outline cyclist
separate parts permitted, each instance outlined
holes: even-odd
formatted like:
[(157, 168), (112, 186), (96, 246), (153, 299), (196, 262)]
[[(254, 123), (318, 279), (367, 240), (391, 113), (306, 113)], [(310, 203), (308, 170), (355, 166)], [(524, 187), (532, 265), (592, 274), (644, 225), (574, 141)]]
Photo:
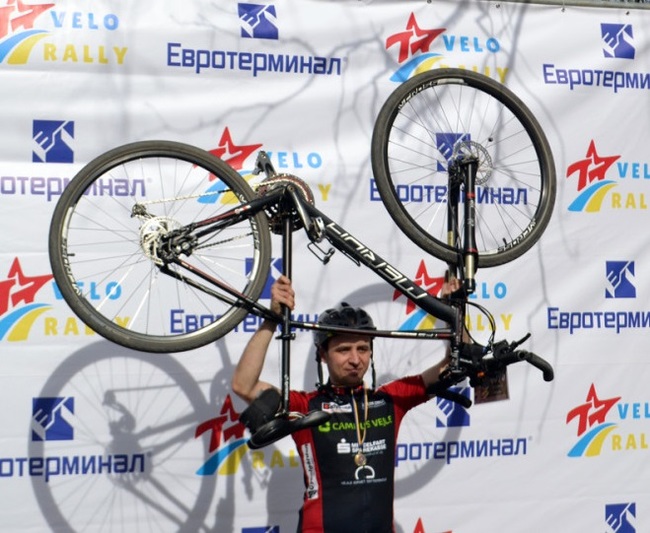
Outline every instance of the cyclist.
[[(440, 373), (448, 363), (447, 357), (418, 375), (407, 376), (374, 389), (374, 367), (372, 359), (372, 338), (366, 335), (332, 334), (316, 330), (314, 337), (321, 386), (312, 392), (290, 391), (289, 410), (304, 413), (321, 410), (331, 413), (330, 419), (319, 427), (299, 430), (292, 434), (303, 466), (305, 489), (303, 503), (299, 516), (298, 532), (323, 533), (390, 533), (394, 532), (393, 515), (395, 449), (400, 422), (407, 411), (429, 399), (426, 387), (437, 382)], [(281, 403), (277, 387), (259, 380), (269, 345), (276, 332), (277, 324), (264, 320), (246, 346), (232, 378), (233, 391), (250, 405), (241, 416), (252, 432), (260, 425), (247, 411), (253, 410), (273, 415)], [(376, 329), (371, 317), (362, 309), (343, 303), (336, 308), (328, 309), (319, 315), (319, 323), (332, 326), (341, 326), (372, 330)], [(282, 304), (294, 310), (295, 296), (290, 280), (283, 275), (272, 286), (272, 308), (279, 313)], [(459, 288), (459, 280), (452, 279), (443, 286), (443, 294), (449, 294)], [(364, 376), (371, 367), (373, 388), (366, 387)], [(321, 362), (326, 364), (329, 377), (325, 384), (322, 379)]]

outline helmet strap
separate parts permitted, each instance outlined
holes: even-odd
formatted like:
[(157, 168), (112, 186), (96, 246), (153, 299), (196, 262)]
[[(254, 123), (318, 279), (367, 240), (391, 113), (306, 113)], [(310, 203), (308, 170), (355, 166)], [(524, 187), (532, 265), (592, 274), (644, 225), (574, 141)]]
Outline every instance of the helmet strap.
[(320, 353), (321, 347), (316, 347), (316, 359), (317, 365), (318, 381), (317, 385), (319, 389), (321, 387), (324, 385), (323, 381), (323, 377), (322, 362)]

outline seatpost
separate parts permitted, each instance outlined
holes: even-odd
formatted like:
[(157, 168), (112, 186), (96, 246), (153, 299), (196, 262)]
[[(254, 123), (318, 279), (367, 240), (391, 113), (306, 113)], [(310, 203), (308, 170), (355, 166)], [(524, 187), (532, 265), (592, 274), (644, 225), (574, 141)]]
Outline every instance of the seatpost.
[[(290, 324), (291, 314), (291, 309), (282, 304), (282, 312), (283, 318), (281, 327), (281, 412), (286, 413), (289, 411), (290, 372), (290, 357), (291, 341), (293, 337)], [(282, 217), (282, 273), (291, 280), (292, 278), (292, 222), (290, 214), (284, 213)]]

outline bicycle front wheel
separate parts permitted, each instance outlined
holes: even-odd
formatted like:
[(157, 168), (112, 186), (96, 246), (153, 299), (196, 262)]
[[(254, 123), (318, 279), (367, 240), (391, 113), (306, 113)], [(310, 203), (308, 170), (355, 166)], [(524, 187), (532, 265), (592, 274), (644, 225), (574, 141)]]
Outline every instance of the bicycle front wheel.
[(512, 261), (530, 249), (546, 229), (552, 213), (556, 192), (555, 166), (549, 144), (540, 125), (525, 104), (508, 88), (483, 75), (460, 69), (439, 69), (417, 75), (399, 86), (389, 97), (380, 111), (373, 131), (371, 161), (377, 188), (390, 215), (401, 230), (419, 247), (443, 261), (456, 264), (458, 257), (458, 239), (448, 237), (463, 235), (464, 227), (462, 218), (457, 227), (449, 228), (447, 214), (449, 161), (458, 156), (470, 154), (479, 159), (476, 183), (476, 218), (475, 229), (479, 267), (492, 267)]
[(93, 330), (111, 341), (133, 349), (151, 352), (179, 352), (203, 346), (226, 334), (244, 319), (247, 311), (232, 294), (238, 294), (256, 301), (265, 286), (270, 266), (271, 242), (268, 221), (263, 212), (223, 227), (219, 231), (198, 233), (189, 253), (183, 259), (191, 269), (161, 260), (163, 238), (199, 221), (214, 217), (254, 198), (255, 194), (243, 178), (223, 161), (200, 149), (180, 143), (164, 141), (144, 141), (119, 147), (93, 160), (74, 177), (64, 191), (54, 211), (49, 234), (49, 252), (52, 271), (61, 294), (75, 314)]

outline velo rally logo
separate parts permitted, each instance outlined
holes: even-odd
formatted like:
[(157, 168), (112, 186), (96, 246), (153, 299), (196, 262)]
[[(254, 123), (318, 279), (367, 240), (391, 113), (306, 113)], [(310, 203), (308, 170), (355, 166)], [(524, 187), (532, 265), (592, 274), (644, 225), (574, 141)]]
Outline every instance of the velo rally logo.
[(439, 67), (451, 67), (464, 68), (478, 72), (497, 79), (503, 83), (508, 71), (508, 67), (486, 67), (484, 61), (479, 62), (476, 56), (483, 56), (487, 54), (497, 55), (502, 47), (500, 42), (496, 37), (488, 35), (482, 36), (463, 34), (450, 34), (446, 28), (429, 28), (418, 22), (413, 11), (409, 16), (404, 28), (386, 37), (385, 46), (386, 50), (396, 51), (397, 59), (399, 66), (389, 80), (400, 83), (420, 73)]
[(591, 383), (584, 402), (570, 409), (566, 415), (566, 425), (577, 425), (576, 434), (578, 440), (571, 448), (567, 455), (572, 458), (595, 457), (605, 453), (630, 452), (648, 449), (647, 434), (643, 431), (638, 431), (638, 424), (643, 423), (650, 418), (650, 403), (641, 401), (629, 402), (622, 401), (622, 396), (614, 396), (606, 397), (598, 394), (595, 384)]
[[(226, 125), (215, 148), (207, 150), (213, 155), (219, 158), (248, 180), (252, 178), (255, 155), (263, 147), (263, 143), (238, 144), (234, 142), (230, 129)], [(266, 151), (267, 156), (271, 159), (274, 167), (278, 172), (289, 171), (299, 172), (304, 169), (320, 169), (323, 164), (323, 156), (318, 152), (301, 153), (278, 150), (274, 152)], [(227, 190), (225, 185), (213, 175), (208, 178), (212, 183), (198, 201), (202, 203), (209, 203), (213, 204), (218, 201), (223, 204), (235, 203), (237, 200), (233, 193), (220, 194)], [(322, 193), (323, 200), (326, 200), (331, 184), (319, 185), (318, 190)]]
[[(93, 11), (68, 11), (58, 8), (56, 3), (30, 3), (17, 0), (7, 0), (7, 4), (0, 8), (0, 63), (16, 66), (29, 64), (35, 59), (50, 64), (72, 64), (111, 67), (124, 65), (128, 48), (117, 44), (107, 45), (102, 41), (94, 43), (91, 38), (99, 32), (114, 33), (120, 28), (120, 19), (117, 13)], [(55, 34), (67, 41), (62, 43), (57, 39), (47, 39)]]
[(267, 469), (286, 468), (297, 468), (300, 464), (295, 449), (290, 449), (287, 456), (278, 449), (250, 450), (246, 444), (248, 439), (245, 435), (246, 429), (239, 419), (239, 415), (234, 406), (230, 395), (228, 394), (223, 403), (218, 416), (200, 423), (197, 427), (195, 433), (195, 439), (207, 433), (209, 440), (209, 459), (197, 469), (196, 474), (200, 476), (223, 475), (228, 476), (233, 475), (240, 471), (242, 460), (245, 456), (250, 455), (252, 469), (259, 472)]
[(12, 342), (27, 340), (32, 327), (39, 316), (51, 309), (51, 305), (35, 301), (37, 295), (53, 278), (52, 274), (26, 275), (20, 260), (17, 256), (13, 261), (5, 279), (0, 281), (0, 339)]
[[(587, 148), (584, 158), (576, 160), (567, 167), (566, 178), (572, 180), (575, 184), (577, 195), (568, 207), (568, 211), (591, 213), (598, 213), (606, 209), (617, 211), (622, 210), (647, 210), (648, 206), (645, 191), (638, 189), (650, 179), (650, 163), (642, 161), (626, 160), (621, 159), (621, 154), (608, 154), (598, 147), (593, 138)], [(622, 185), (626, 188), (622, 192), (617, 188)]]

